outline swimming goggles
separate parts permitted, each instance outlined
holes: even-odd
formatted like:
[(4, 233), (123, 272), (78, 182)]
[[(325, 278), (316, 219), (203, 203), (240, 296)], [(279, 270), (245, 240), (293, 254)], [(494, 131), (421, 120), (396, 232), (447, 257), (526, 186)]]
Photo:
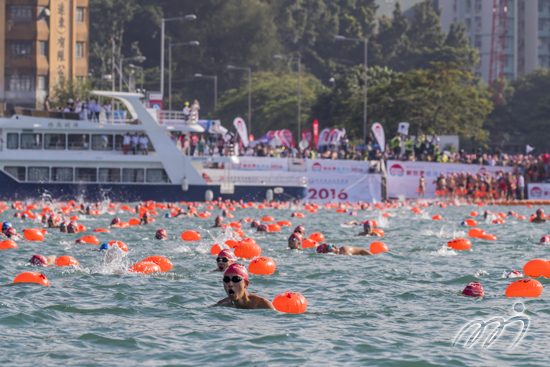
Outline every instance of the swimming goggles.
[(230, 278), (229, 276), (224, 276), (223, 278), (223, 282), (228, 283), (231, 281), (234, 283), (238, 283), (243, 280), (243, 278), (238, 276), (234, 276)]
[(229, 261), (229, 259), (225, 258), (218, 257), (216, 260), (216, 262), (223, 262), (225, 263)]

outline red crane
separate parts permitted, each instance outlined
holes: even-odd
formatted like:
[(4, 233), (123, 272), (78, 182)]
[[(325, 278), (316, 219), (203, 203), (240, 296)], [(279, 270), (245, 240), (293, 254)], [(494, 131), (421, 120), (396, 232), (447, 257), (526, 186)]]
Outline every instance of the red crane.
[(505, 55), (506, 45), (507, 23), (508, 0), (494, 0), (493, 7), (492, 32), (491, 45), (489, 79), (489, 91), (492, 95), (493, 99), (495, 103), (502, 103), (503, 95), (504, 77)]

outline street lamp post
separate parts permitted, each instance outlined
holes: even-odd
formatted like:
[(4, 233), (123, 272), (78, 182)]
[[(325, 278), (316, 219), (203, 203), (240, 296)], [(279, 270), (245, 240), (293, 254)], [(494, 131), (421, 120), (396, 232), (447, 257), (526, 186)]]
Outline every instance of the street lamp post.
[(195, 73), (194, 76), (195, 77), (197, 78), (212, 79), (214, 80), (214, 110), (218, 109), (217, 108), (217, 93), (218, 95), (217, 88), (218, 85), (217, 80), (217, 76), (205, 75), (199, 73)]
[(298, 114), (297, 118), (298, 122), (298, 142), (302, 141), (301, 140), (301, 57), (284, 57), (280, 55), (274, 55), (273, 58), (276, 59), (287, 59), (296, 60), (298, 63)]
[(249, 67), (237, 67), (232, 65), (228, 65), (226, 69), (235, 70), (244, 70), (248, 72), (248, 133), (251, 134), (251, 68)]
[(161, 62), (160, 69), (161, 67), (160, 84), (160, 90), (162, 95), (164, 96), (164, 67), (165, 61), (164, 63), (165, 43), (165, 23), (167, 22), (179, 20), (196, 20), (196, 15), (192, 14), (186, 16), (171, 18), (163, 18), (161, 28)]
[(141, 73), (141, 88), (140, 86), (141, 93), (143, 93), (143, 89), (144, 75), (144, 68), (133, 64), (129, 64), (129, 67), (135, 69), (140, 69)]
[(170, 43), (169, 46), (169, 109), (171, 112), (172, 108), (172, 47), (175, 46), (198, 46), (201, 44), (197, 41), (189, 41), (191, 42), (175, 43)]
[(122, 92), (122, 75), (123, 71), (122, 66), (124, 61), (135, 60), (141, 62), (145, 61), (147, 57), (143, 56), (135, 56), (137, 57), (124, 58), (120, 58), (119, 61), (119, 91)]
[(364, 127), (363, 138), (363, 142), (366, 143), (367, 133), (367, 52), (368, 40), (364, 39), (350, 38), (339, 35), (335, 36), (335, 40), (340, 41), (345, 41), (364, 42), (364, 119), (363, 123)]

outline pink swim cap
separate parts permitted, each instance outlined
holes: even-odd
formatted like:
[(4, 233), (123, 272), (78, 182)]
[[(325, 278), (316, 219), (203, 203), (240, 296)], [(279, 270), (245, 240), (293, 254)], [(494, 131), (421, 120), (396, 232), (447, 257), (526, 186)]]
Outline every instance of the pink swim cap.
[(235, 274), (241, 277), (245, 280), (247, 286), (249, 285), (249, 281), (248, 279), (249, 277), (248, 272), (245, 266), (241, 264), (231, 264), (226, 270), (224, 273), (224, 276), (231, 274)]
[(292, 238), (295, 238), (300, 243), (302, 243), (303, 239), (301, 234), (297, 232), (295, 232), (291, 234), (289, 238), (289, 242)]
[(474, 297), (484, 297), (484, 291), (481, 284), (477, 282), (470, 282), (462, 292), (463, 295)]
[(217, 256), (220, 257), (224, 257), (228, 259), (229, 260), (233, 260), (233, 261), (237, 260), (237, 258), (235, 254), (231, 251), (227, 249), (220, 251)]
[(29, 262), (34, 265), (41, 266), (47, 265), (47, 261), (45, 257), (41, 255), (33, 255), (30, 260)]
[(155, 235), (156, 238), (159, 239), (167, 238), (167, 234), (166, 230), (162, 229), (161, 229), (157, 231)]

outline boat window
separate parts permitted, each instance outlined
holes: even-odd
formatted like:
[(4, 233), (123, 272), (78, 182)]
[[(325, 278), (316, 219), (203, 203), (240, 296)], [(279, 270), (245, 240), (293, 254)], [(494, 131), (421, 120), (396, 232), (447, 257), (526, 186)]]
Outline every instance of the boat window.
[(94, 135), (96, 134), (92, 135), (92, 150), (97, 150), (106, 151), (113, 150), (113, 135)]
[(169, 180), (167, 175), (164, 169), (148, 169), (147, 172), (147, 182), (154, 183), (169, 183)]
[(115, 151), (123, 151), (123, 145), (124, 135), (122, 135), (118, 134), (120, 135), (115, 135)]
[(22, 133), (21, 136), (21, 149), (42, 149), (42, 134), (28, 133)]
[(47, 167), (29, 167), (28, 170), (28, 181), (37, 182), (49, 182), (49, 168)]
[(123, 169), (123, 182), (144, 182), (144, 169)]
[(66, 149), (66, 134), (44, 134), (44, 149), (58, 150), (62, 150)]
[(7, 149), (18, 149), (19, 147), (19, 134), (17, 133), (8, 133), (7, 136)]
[(25, 181), (26, 177), (26, 168), (24, 167), (9, 166), (5, 166), (4, 169), (5, 172), (12, 176), (20, 181)]
[(97, 169), (95, 168), (75, 168), (75, 180), (78, 182), (97, 182)]
[(72, 182), (73, 180), (73, 168), (71, 167), (52, 167), (52, 178), (51, 176), (52, 181)]
[(99, 168), (99, 182), (119, 182), (121, 181), (120, 170), (119, 168)]
[(89, 150), (89, 142), (90, 136), (87, 134), (68, 134), (68, 149), (71, 150)]

